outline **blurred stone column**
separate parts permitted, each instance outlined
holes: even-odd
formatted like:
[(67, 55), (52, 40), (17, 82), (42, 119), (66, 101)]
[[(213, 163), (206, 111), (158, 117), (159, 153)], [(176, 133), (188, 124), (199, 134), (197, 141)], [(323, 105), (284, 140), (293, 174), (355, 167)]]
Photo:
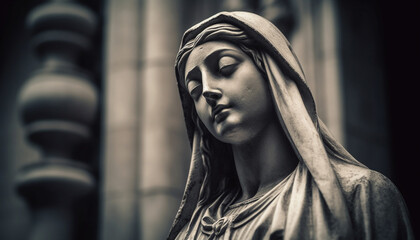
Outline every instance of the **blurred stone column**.
[(102, 193), (101, 239), (148, 239), (165, 239), (179, 205), (184, 187), (189, 163), (189, 147), (173, 69), (174, 61), (180, 39), (180, 28), (178, 24), (182, 7), (178, 1), (108, 0), (105, 9), (105, 73), (104, 134), (102, 176), (103, 180)]
[(183, 8), (182, 1), (166, 0), (146, 0), (144, 11), (144, 38), (143, 47), (144, 51), (141, 69), (142, 106), (141, 117), (141, 141), (140, 154), (141, 164), (139, 168), (140, 175), (139, 184), (141, 209), (140, 207), (141, 239), (153, 240), (166, 239), (170, 227), (173, 221), (180, 202), (184, 187), (190, 159), (190, 153), (188, 140), (177, 88), (174, 70), (174, 62), (180, 41), (181, 31), (180, 20)]
[(343, 109), (343, 99), (341, 67), (338, 42), (339, 44), (337, 21), (338, 23), (336, 2), (331, 0), (296, 0), (294, 3), (297, 11), (298, 25), (291, 41), (293, 48), (301, 63), (304, 70), (307, 82), (315, 99), (317, 107), (318, 114), (338, 141), (343, 143), (345, 139)]
[(138, 154), (140, 147), (139, 139), (140, 133), (139, 113), (141, 106), (141, 90), (139, 86), (140, 76), (139, 76), (141, 37), (142, 30), (141, 19), (143, 13), (140, 0), (107, 0), (105, 8), (104, 21), (104, 97), (103, 134), (101, 174), (102, 175), (101, 196), (100, 240), (130, 240), (139, 239), (138, 230), (139, 226), (138, 211), (138, 198), (139, 158)]
[(314, 17), (318, 22), (314, 28), (317, 36), (318, 50), (316, 53), (315, 63), (318, 70), (316, 78), (317, 80), (318, 103), (322, 106), (318, 111), (322, 119), (337, 139), (343, 144), (345, 144), (344, 117), (344, 113), (343, 96), (344, 92), (342, 88), (343, 82), (341, 74), (342, 70), (341, 68), (338, 32), (338, 22), (336, 1), (330, 0), (324, 0), (320, 2)]
[(32, 10), (27, 19), (27, 24), (32, 36), (32, 42), (36, 52), (42, 62), (42, 67), (31, 75), (21, 91), (19, 98), (19, 106), (27, 138), (32, 143), (40, 148), (42, 156), (40, 160), (21, 169), (18, 175), (16, 184), (19, 194), (25, 198), (33, 213), (33, 227), (29, 238), (34, 240), (55, 239), (73, 239), (73, 227), (72, 204), (80, 197), (86, 194), (94, 188), (96, 182), (89, 169), (91, 159), (81, 159), (79, 151), (83, 145), (88, 143), (92, 137), (91, 125), (96, 117), (98, 101), (97, 91), (92, 78), (87, 71), (79, 66), (78, 61), (82, 54), (90, 49), (90, 39), (96, 28), (96, 16), (87, 8), (71, 1), (52, 1), (43, 4)]

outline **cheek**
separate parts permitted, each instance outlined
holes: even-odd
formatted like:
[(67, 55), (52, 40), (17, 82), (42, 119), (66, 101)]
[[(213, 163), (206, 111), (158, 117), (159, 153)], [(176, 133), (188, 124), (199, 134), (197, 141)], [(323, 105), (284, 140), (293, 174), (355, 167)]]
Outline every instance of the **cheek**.
[(250, 79), (248, 82), (244, 83), (244, 87), (241, 89), (242, 93), (240, 96), (240, 105), (242, 112), (247, 113), (246, 115), (253, 118), (256, 117), (263, 117), (260, 115), (265, 115), (267, 111), (271, 111), (273, 103), (270, 92), (266, 83), (263, 79)]
[(238, 91), (241, 100), (243, 104), (249, 105), (251, 107), (255, 107), (256, 105), (263, 104), (264, 101), (265, 103), (267, 93), (268, 93), (265, 88), (265, 82), (258, 78), (248, 78), (244, 81), (242, 85), (243, 87)]

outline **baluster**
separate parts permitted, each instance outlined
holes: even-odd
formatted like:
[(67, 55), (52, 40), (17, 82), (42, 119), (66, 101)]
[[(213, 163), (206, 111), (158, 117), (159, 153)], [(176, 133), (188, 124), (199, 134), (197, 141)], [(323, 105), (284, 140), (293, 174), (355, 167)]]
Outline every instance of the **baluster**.
[(78, 159), (80, 150), (92, 139), (92, 132), (91, 125), (94, 123), (98, 107), (98, 94), (92, 78), (88, 72), (80, 66), (79, 61), (91, 47), (91, 38), (95, 31), (97, 22), (96, 16), (86, 7), (71, 1), (51, 1), (38, 6), (32, 10), (27, 18), (27, 26), (31, 34), (31, 38), (34, 50), (41, 62), (41, 67), (33, 72), (22, 89), (18, 101), (22, 120), (25, 130), (27, 139), (41, 150), (41, 159), (24, 167), (19, 171), (16, 181), (18, 193), (25, 198), (33, 213), (33, 227), (29, 238), (34, 240), (55, 239), (72, 239), (72, 205), (74, 201), (88, 193), (95, 188), (95, 180), (89, 168), (89, 159)]

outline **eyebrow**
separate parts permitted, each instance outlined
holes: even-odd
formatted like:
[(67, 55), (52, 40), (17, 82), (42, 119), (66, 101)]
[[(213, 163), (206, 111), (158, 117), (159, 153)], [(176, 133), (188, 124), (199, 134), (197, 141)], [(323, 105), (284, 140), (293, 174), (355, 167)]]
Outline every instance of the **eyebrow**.
[[(214, 51), (207, 56), (206, 57), (204, 60), (204, 62), (208, 62), (209, 60), (210, 59), (215, 57), (216, 56), (220, 56), (223, 52), (230, 51), (234, 51), (234, 49), (226, 48), (222, 49), (219, 49)], [(194, 68), (189, 71), (186, 75), (185, 80), (185, 87), (187, 87), (189, 82), (192, 80), (191, 76), (198, 68), (198, 66), (195, 66)]]

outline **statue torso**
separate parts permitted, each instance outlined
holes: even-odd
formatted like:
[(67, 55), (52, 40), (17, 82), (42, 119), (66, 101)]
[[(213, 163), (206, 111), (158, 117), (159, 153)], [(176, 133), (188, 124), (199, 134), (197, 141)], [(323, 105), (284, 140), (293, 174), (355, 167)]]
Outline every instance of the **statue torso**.
[(186, 224), (178, 235), (176, 239), (283, 239), (283, 229), (282, 224), (284, 220), (284, 214), (280, 214), (282, 204), (280, 196), (285, 184), (294, 173), (276, 185), (270, 190), (262, 195), (258, 195), (244, 201), (233, 203), (238, 195), (239, 191), (232, 192), (223, 194), (210, 204), (205, 206), (198, 206), (193, 215), (189, 224)]

